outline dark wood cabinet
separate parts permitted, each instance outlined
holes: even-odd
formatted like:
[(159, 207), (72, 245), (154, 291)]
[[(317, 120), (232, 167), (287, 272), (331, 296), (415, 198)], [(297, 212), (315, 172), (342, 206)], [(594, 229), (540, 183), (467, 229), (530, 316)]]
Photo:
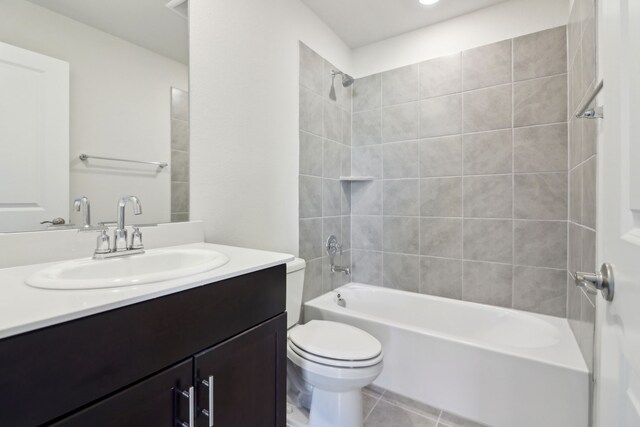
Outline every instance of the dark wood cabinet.
[(194, 425), (209, 426), (203, 410), (208, 410), (208, 390), (201, 380), (214, 376), (214, 418), (216, 427), (286, 426), (286, 269), (284, 264), (263, 270), (0, 340), (0, 426), (13, 425), (24, 427), (41, 425), (72, 426), (124, 426), (146, 427), (176, 426), (189, 421), (189, 398), (178, 393), (194, 387), (193, 401)]
[(189, 413), (188, 398), (180, 395), (180, 391), (188, 390), (193, 380), (193, 360), (189, 359), (120, 392), (53, 424), (57, 427), (103, 427), (126, 426), (153, 427), (175, 427), (180, 420), (188, 423)]
[[(286, 386), (286, 356), (284, 349), (286, 338), (286, 315), (282, 314), (239, 335), (200, 353), (189, 359), (136, 384), (53, 424), (56, 427), (110, 427), (114, 426), (147, 427), (172, 427), (190, 424), (189, 410), (193, 412), (194, 427), (206, 427), (210, 425), (209, 416), (213, 417), (213, 424), (217, 427), (253, 426), (258, 427), (284, 426), (286, 422), (285, 404), (282, 400)], [(190, 386), (193, 401), (189, 402)], [(209, 406), (212, 397), (214, 406)]]
[[(286, 422), (286, 403), (280, 400), (285, 397), (286, 381), (286, 316), (283, 314), (272, 320), (195, 356), (195, 367), (198, 389), (198, 408), (206, 409), (213, 417), (214, 425), (222, 427), (245, 426), (284, 426)], [(197, 427), (209, 427), (208, 417), (203, 416), (200, 409)], [(213, 408), (209, 407), (209, 398), (213, 397)], [(210, 377), (212, 384), (208, 385)]]

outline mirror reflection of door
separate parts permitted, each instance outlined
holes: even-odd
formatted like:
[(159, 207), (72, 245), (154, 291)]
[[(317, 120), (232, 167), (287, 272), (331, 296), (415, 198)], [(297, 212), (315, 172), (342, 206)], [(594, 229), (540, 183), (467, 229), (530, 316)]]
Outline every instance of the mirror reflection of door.
[[(0, 232), (26, 231), (78, 227), (82, 225), (82, 213), (73, 209), (74, 199), (85, 196), (90, 200), (92, 224), (116, 220), (118, 199), (124, 194), (135, 194), (143, 203), (143, 215), (128, 217), (132, 224), (150, 224), (189, 220), (188, 57), (186, 0), (115, 0), (107, 2), (99, 0), (4, 0), (0, 6), (0, 85), (4, 95), (0, 101), (0, 148), (3, 154), (0, 166), (0, 179), (7, 184), (0, 187)], [(156, 166), (153, 162), (169, 164), (164, 168)], [(85, 161), (78, 158), (82, 153), (88, 156)], [(60, 225), (56, 218), (62, 218), (65, 225)]]
[(1, 152), (0, 159), (0, 221), (3, 231), (26, 230), (36, 227), (41, 223), (62, 216), (67, 216), (69, 193), (69, 170), (68, 163), (69, 141), (69, 64), (63, 61), (0, 42), (0, 131)]

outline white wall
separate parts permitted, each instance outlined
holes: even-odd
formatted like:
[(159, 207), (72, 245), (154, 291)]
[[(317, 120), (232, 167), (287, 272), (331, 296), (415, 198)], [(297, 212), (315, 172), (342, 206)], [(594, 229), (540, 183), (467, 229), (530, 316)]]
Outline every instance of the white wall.
[(567, 24), (569, 13), (569, 0), (512, 0), (440, 23), (359, 48), (353, 51), (353, 65), (352, 72), (355, 77), (361, 77), (434, 58), (459, 52), (468, 49), (519, 36)]
[[(71, 71), (70, 92), (70, 152), (71, 158), (70, 193), (71, 199), (84, 194), (91, 199), (93, 222), (115, 219), (117, 199), (125, 193), (138, 195), (143, 203), (143, 215), (135, 218), (135, 222), (166, 222), (170, 220), (170, 168), (157, 175), (153, 167), (141, 167), (115, 163), (100, 163), (111, 167), (107, 169), (88, 168), (77, 159), (79, 153), (170, 162), (170, 86), (188, 89), (188, 73), (187, 66), (23, 0), (2, 0), (0, 7), (0, 41), (47, 55), (69, 62)], [(80, 216), (75, 214), (71, 217), (77, 224), (80, 220)]]
[(343, 70), (350, 70), (350, 50), (323, 22), (298, 0), (238, 0), (228, 1), (190, 0), (191, 170), (191, 217), (205, 221), (206, 241), (297, 253), (298, 243), (298, 45), (299, 39)]

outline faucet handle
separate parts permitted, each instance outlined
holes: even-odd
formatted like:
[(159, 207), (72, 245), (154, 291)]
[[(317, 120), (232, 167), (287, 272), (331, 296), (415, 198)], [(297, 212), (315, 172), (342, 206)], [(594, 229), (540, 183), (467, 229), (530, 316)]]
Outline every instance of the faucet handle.
[(131, 244), (130, 249), (143, 249), (142, 237), (142, 233), (140, 231), (138, 226), (134, 226), (133, 229)]
[(110, 238), (107, 233), (107, 229), (100, 229), (100, 234), (97, 239), (95, 254), (106, 254), (111, 252), (110, 242)]
[(338, 251), (340, 250), (340, 246), (338, 242), (337, 237), (334, 235), (330, 235), (327, 239), (325, 246), (325, 248), (326, 252), (333, 262), (333, 259)]

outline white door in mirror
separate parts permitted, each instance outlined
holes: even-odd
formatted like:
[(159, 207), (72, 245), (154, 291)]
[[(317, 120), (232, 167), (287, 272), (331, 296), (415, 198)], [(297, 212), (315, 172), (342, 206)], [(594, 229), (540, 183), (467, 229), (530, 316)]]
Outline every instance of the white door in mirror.
[(49, 289), (74, 290), (109, 288), (156, 283), (193, 275), (216, 269), (226, 264), (230, 260), (224, 253), (205, 249), (175, 248), (152, 249), (143, 254), (104, 260), (83, 259), (64, 262), (50, 266), (33, 274), (26, 279), (26, 284), (33, 287)]
[(60, 217), (67, 218), (69, 209), (69, 63), (0, 42), (0, 94), (0, 145), (2, 154), (0, 158), (0, 178), (4, 184), (0, 186), (0, 232), (39, 229), (41, 222)]

